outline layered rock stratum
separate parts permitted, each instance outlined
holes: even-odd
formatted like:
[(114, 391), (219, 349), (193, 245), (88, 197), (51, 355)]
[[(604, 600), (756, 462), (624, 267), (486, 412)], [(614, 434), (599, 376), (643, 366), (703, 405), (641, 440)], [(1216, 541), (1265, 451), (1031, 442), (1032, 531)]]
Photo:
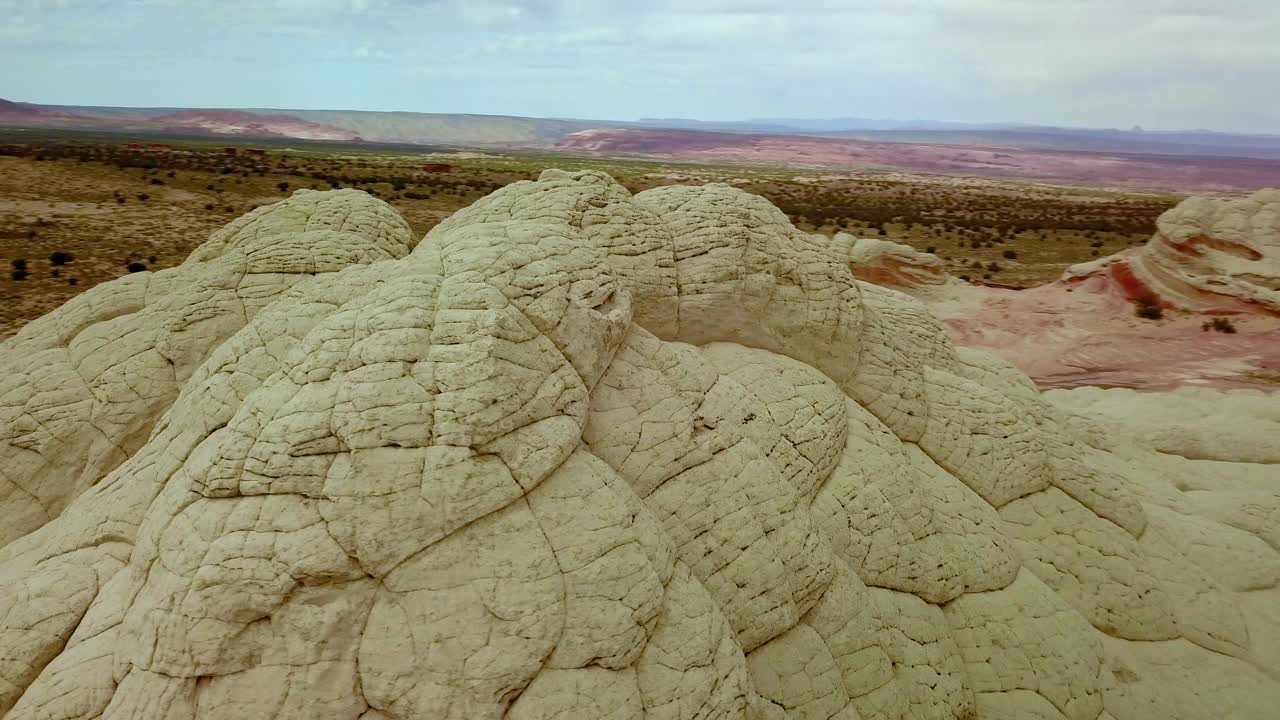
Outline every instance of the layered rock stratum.
[(848, 254), (854, 276), (905, 291), (922, 300), (943, 320), (954, 342), (998, 353), (1045, 387), (1096, 385), (1164, 391), (1194, 384), (1222, 389), (1275, 388), (1280, 378), (1280, 189), (1268, 189), (1241, 197), (1191, 197), (1158, 217), (1156, 234), (1143, 246), (1071, 268), (1056, 282), (1025, 290), (973, 285), (923, 269), (935, 267), (936, 258), (908, 247), (870, 239), (835, 239), (832, 247), (862, 249)]
[(1146, 245), (1093, 262), (1072, 267), (1064, 277), (1065, 283), (1104, 287), (1129, 299), (1166, 307), (1212, 313), (1260, 312), (1280, 316), (1280, 189), (1267, 189), (1239, 198), (1192, 197), (1157, 218), (1157, 233)]
[(1280, 493), (1273, 436), (1258, 435), (1242, 458), (1182, 458), (1175, 435), (1155, 438), (1078, 403), (1054, 404), (1015, 368), (987, 353), (951, 345), (938, 319), (912, 297), (855, 279), (845, 255), (795, 228), (765, 199), (722, 185), (660, 187), (633, 196), (602, 173), (546, 171), (538, 181), (514, 183), (457, 213), (417, 243), (392, 208), (360, 192), (304, 192), (231, 223), (174, 270), (139, 274), (94, 288), (0, 345), (0, 518), (0, 716), (15, 719), (418, 718), (841, 718), (1041, 718), (1045, 719), (1272, 718), (1280, 700)]

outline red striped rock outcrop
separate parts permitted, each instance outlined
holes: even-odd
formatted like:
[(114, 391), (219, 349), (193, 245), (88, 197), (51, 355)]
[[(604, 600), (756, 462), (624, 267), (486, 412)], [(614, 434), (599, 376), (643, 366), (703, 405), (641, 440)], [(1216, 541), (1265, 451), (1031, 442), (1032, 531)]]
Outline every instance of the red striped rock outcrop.
[(1280, 189), (1268, 189), (1240, 198), (1192, 197), (1159, 216), (1156, 235), (1146, 245), (1087, 264), (1075, 266), (1064, 275), (1063, 282), (1090, 290), (1106, 289), (1132, 300), (1203, 313), (1220, 314), (1259, 312), (1280, 316)]

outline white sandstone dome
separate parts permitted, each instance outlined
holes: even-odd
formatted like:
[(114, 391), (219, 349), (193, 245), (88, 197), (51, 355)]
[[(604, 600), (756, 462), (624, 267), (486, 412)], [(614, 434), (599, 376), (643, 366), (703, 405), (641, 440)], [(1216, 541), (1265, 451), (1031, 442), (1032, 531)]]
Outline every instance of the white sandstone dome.
[(357, 192), (341, 194), (353, 222), (266, 222), (301, 201), (321, 207), (339, 194), (300, 195), (231, 226), (261, 238), (272, 269), (261, 277), (233, 228), (217, 235), (165, 280), (128, 278), (93, 289), (0, 346), (0, 363), (22, 379), (6, 385), (0, 462), (7, 540), (0, 555), (0, 716), (7, 719), (430, 718), (1054, 718), (1269, 718), (1280, 703), (1277, 519), (1273, 466), (1223, 463), (1208, 468), (1105, 433), (1093, 421), (1048, 404), (1021, 373), (987, 354), (950, 346), (936, 319), (909, 296), (855, 280), (844, 257), (797, 230), (766, 200), (723, 185), (660, 188), (633, 196), (602, 173), (547, 172), (536, 182), (516, 182), (458, 213), (414, 245), (383, 206)]
[(295, 285), (317, 274), (336, 272), (356, 265), (403, 257), (417, 244), (408, 225), (391, 206), (363, 192), (297, 190), (290, 199), (252, 211), (217, 231), (180, 266), (156, 272), (137, 273), (87, 290), (56, 311), (34, 321), (0, 347), (0, 458), (0, 497), (4, 510), (0, 546), (57, 517), (71, 499), (103, 478), (142, 447), (153, 426), (212, 352)]

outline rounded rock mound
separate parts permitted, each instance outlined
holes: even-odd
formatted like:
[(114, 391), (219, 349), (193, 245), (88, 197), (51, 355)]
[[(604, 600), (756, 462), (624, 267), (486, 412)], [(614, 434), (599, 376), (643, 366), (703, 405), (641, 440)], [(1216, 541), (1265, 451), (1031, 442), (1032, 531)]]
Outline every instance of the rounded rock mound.
[(536, 182), (515, 182), (452, 216), (415, 245), (391, 209), (359, 192), (304, 193), (230, 224), (173, 271), (130, 277), (93, 289), (0, 346), (0, 364), (11, 369), (3, 397), (0, 610), (0, 716), (9, 719), (427, 718), (904, 718), (1270, 718), (1280, 700), (1280, 562), (1274, 465), (1180, 459), (1047, 401), (1021, 373), (991, 355), (954, 346), (919, 301), (854, 278), (847, 256), (797, 230), (768, 201), (725, 185), (669, 186), (632, 195), (603, 173), (546, 171)]
[(1128, 299), (1162, 306), (1207, 313), (1260, 312), (1280, 316), (1280, 189), (1266, 189), (1241, 198), (1191, 197), (1158, 217), (1156, 235), (1145, 245), (1098, 261), (1070, 267), (1063, 280), (1071, 284), (1093, 281), (1114, 289)]

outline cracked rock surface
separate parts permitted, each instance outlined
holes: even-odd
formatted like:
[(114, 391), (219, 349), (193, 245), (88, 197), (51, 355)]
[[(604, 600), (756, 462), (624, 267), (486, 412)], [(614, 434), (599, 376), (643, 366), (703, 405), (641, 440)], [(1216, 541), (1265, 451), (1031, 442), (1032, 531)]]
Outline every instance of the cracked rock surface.
[(1201, 435), (1118, 433), (1080, 404), (1054, 403), (1003, 360), (955, 346), (920, 302), (853, 277), (847, 255), (798, 231), (767, 200), (724, 185), (662, 187), (633, 196), (603, 173), (549, 171), (478, 200), (416, 241), (392, 208), (358, 191), (304, 192), (231, 223), (176, 269), (133, 276), (92, 289), (0, 346), (0, 716), (7, 720), (306, 718), (365, 720), (436, 718), (1062, 719), (1271, 718), (1280, 703), (1280, 478), (1274, 437), (1253, 435), (1247, 457), (1205, 457)]

